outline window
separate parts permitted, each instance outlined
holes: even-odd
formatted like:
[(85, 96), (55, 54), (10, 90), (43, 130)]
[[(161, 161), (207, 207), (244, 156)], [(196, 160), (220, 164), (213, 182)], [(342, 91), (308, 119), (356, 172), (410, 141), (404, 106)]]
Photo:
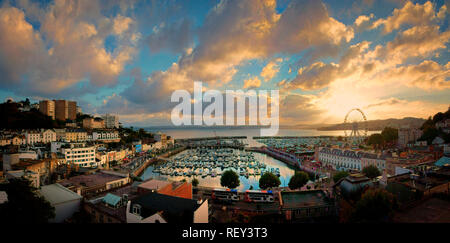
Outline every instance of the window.
[(133, 212), (132, 210), (133, 214), (140, 215), (141, 211), (141, 206), (137, 204), (133, 205)]

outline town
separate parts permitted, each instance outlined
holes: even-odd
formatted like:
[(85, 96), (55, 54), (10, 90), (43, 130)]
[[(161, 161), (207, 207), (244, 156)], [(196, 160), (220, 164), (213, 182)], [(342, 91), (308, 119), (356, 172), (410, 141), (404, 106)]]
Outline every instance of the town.
[[(450, 222), (449, 208), (450, 168), (450, 110), (433, 114), (419, 127), (386, 127), (380, 132), (365, 136), (303, 136), (251, 137), (241, 136), (193, 138), (177, 139), (160, 132), (152, 133), (142, 129), (122, 127), (118, 115), (110, 114), (95, 116), (83, 113), (75, 101), (61, 100), (42, 100), (32, 105), (28, 99), (20, 102), (9, 100), (0, 105), (3, 118), (1, 134), (0, 213), (10, 222), (92, 223), (233, 223), (346, 222), (420, 222), (425, 223)], [(352, 134), (362, 133), (360, 124), (352, 126)]]

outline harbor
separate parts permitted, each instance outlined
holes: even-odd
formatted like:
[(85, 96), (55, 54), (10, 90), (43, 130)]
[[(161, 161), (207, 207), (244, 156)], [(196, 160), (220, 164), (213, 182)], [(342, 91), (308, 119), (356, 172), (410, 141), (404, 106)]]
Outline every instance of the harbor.
[(220, 182), (220, 177), (225, 170), (233, 170), (239, 175), (241, 184), (238, 189), (245, 190), (250, 188), (259, 189), (259, 177), (266, 172), (270, 172), (278, 176), (281, 182), (281, 186), (286, 186), (290, 178), (295, 172), (294, 167), (286, 164), (265, 154), (243, 150), (228, 148), (200, 148), (189, 149), (169, 158), (167, 162), (160, 162), (149, 166), (141, 176), (141, 180), (145, 180), (151, 177), (155, 178), (178, 181), (184, 179), (190, 182), (193, 178), (197, 178), (200, 186), (221, 187)]

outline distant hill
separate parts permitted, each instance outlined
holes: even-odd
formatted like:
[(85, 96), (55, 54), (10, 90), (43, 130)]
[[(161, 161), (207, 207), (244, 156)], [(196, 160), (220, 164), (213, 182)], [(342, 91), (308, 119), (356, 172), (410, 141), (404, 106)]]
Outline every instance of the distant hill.
[[(406, 117), (402, 119), (396, 119), (390, 118), (392, 119), (376, 120), (371, 120), (367, 121), (367, 126), (368, 130), (375, 131), (383, 130), (386, 127), (400, 128), (404, 126), (408, 126), (411, 128), (420, 128), (426, 120), (421, 118)], [(321, 126), (317, 127), (317, 130), (323, 131), (344, 130), (351, 129), (352, 124), (339, 123), (341, 124), (334, 124)]]

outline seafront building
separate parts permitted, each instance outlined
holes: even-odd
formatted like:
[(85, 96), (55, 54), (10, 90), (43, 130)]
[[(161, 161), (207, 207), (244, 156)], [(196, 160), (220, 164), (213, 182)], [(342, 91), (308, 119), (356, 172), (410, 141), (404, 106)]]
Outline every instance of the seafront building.
[(322, 147), (318, 149), (318, 158), (321, 163), (325, 165), (329, 165), (338, 170), (362, 170), (361, 157), (362, 153), (356, 151), (334, 148)]
[(319, 147), (316, 151), (316, 157), (320, 162), (333, 168), (339, 170), (353, 170), (360, 171), (364, 168), (371, 165), (377, 167), (381, 172), (386, 168), (386, 159), (390, 156), (386, 154), (382, 154), (368, 153), (363, 151), (359, 151), (344, 149), (337, 148)]

